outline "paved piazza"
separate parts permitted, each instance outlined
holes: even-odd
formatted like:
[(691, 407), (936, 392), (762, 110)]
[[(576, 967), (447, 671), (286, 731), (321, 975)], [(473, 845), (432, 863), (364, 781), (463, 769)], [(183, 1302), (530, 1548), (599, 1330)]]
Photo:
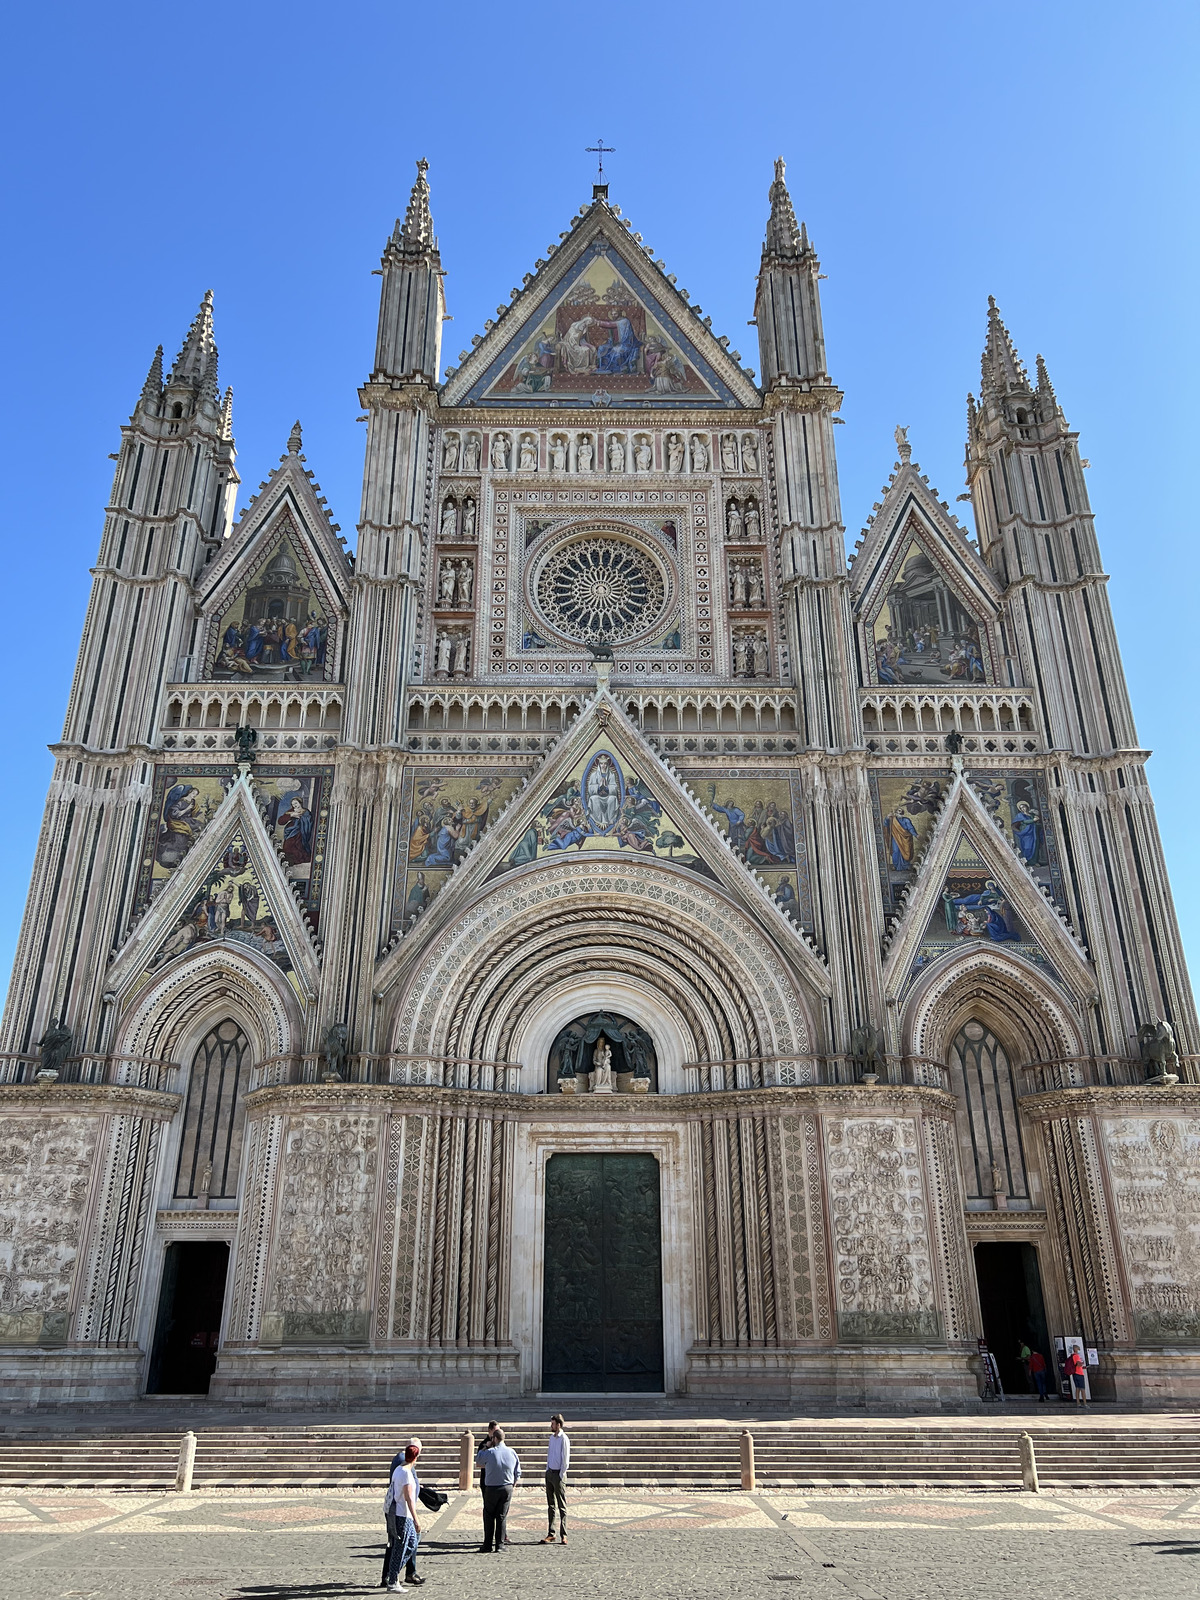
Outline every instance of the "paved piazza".
[[(568, 1547), (541, 1547), (544, 1502), (539, 1488), (519, 1493), (509, 1551), (499, 1557), (476, 1554), (481, 1528), (478, 1493), (455, 1494), (440, 1515), (426, 1519), (422, 1563), (428, 1593), (485, 1600), (552, 1595), (568, 1600), (605, 1594), (657, 1600), (702, 1596), (907, 1600), (1073, 1600), (1194, 1598), (1200, 1590), (1200, 1492), (1126, 1489), (1094, 1494), (840, 1489), (823, 1492), (719, 1493), (584, 1490), (572, 1496)], [(82, 1491), (10, 1492), (0, 1499), (0, 1592), (9, 1600), (156, 1600), (180, 1590), (202, 1600), (304, 1600), (379, 1592), (382, 1491), (233, 1490), (189, 1494)]]

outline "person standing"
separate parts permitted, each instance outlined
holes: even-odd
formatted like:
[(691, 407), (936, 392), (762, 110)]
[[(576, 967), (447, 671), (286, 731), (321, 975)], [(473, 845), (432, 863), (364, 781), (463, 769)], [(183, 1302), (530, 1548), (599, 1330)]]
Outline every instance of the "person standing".
[(540, 1543), (551, 1544), (555, 1542), (555, 1512), (557, 1507), (561, 1544), (567, 1543), (566, 1528), (565, 1489), (570, 1457), (570, 1441), (566, 1434), (563, 1415), (556, 1413), (551, 1419), (551, 1434), (548, 1442), (545, 1482), (549, 1528), (548, 1534)]
[(504, 1430), (496, 1425), (491, 1432), (491, 1444), (478, 1452), (477, 1463), (483, 1470), (483, 1495), (484, 1541), (480, 1548), (481, 1553), (501, 1553), (507, 1541), (506, 1520), (514, 1489), (520, 1481), (521, 1468), (518, 1456), (504, 1441)]
[(416, 1557), (420, 1533), (420, 1524), (417, 1510), (420, 1485), (415, 1469), (422, 1447), (420, 1439), (415, 1437), (409, 1440), (402, 1461), (395, 1465), (385, 1500), (385, 1516), (387, 1520), (389, 1539), (389, 1558), (386, 1573), (386, 1588), (388, 1592), (402, 1592), (399, 1577), (401, 1566), (405, 1568), (405, 1582), (418, 1587), (426, 1581), (417, 1574)]
[(1030, 1352), (1029, 1363), (1029, 1371), (1038, 1393), (1040, 1403), (1046, 1403), (1048, 1398), (1047, 1389), (1047, 1368), (1044, 1356), (1037, 1349)]
[(1074, 1347), (1069, 1353), (1066, 1363), (1066, 1371), (1071, 1380), (1075, 1403), (1087, 1405), (1086, 1382), (1086, 1369), (1081, 1351)]

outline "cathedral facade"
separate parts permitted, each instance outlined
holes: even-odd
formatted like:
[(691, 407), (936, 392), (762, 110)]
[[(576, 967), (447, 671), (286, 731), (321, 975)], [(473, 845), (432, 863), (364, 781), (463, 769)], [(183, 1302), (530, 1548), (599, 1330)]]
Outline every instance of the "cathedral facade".
[(0, 1397), (19, 1406), (205, 1392), (225, 1403), (303, 1406), (655, 1391), (787, 1406), (970, 1404), (988, 1375), (1024, 1388), (1017, 1348), (1086, 1349), (1093, 1394), (1136, 1401), (1200, 1398), (1200, 1041), (1077, 446), (1040, 357), (1031, 380), (993, 303), (965, 453), (972, 536), (921, 474), (902, 428), (892, 476), (847, 563), (834, 451), (841, 394), (827, 371), (816, 256), (777, 165), (755, 301), (758, 380), (597, 185), (593, 197), (442, 377), (443, 279), (424, 164), (383, 256), (377, 347), (361, 396), (367, 455), (356, 552), (349, 554), (304, 457), (301, 429), (239, 517), (230, 395), (219, 392), (210, 294), (169, 371), (159, 350), (123, 437), (11, 988), (0, 1057)]

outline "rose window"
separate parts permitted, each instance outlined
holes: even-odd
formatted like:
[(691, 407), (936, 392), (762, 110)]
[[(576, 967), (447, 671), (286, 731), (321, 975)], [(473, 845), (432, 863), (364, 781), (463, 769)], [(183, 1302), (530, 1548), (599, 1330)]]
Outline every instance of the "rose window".
[(552, 629), (567, 638), (587, 644), (603, 642), (624, 644), (647, 633), (661, 617), (668, 594), (667, 579), (658, 562), (646, 551), (633, 544), (617, 538), (599, 536), (570, 542), (553, 550), (535, 573), (531, 587), (537, 607)]

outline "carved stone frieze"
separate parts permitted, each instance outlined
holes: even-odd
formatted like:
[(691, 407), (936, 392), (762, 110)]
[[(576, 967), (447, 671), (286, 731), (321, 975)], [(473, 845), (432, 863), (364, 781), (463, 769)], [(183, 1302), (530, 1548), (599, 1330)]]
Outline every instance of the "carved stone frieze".
[(0, 1344), (34, 1344), (66, 1340), (71, 1292), (101, 1122), (98, 1116), (64, 1115), (56, 1116), (6, 1116), (0, 1119)]
[(1138, 1343), (1200, 1344), (1200, 1116), (1155, 1116), (1113, 1116), (1102, 1121), (1103, 1142), (1130, 1293)]

